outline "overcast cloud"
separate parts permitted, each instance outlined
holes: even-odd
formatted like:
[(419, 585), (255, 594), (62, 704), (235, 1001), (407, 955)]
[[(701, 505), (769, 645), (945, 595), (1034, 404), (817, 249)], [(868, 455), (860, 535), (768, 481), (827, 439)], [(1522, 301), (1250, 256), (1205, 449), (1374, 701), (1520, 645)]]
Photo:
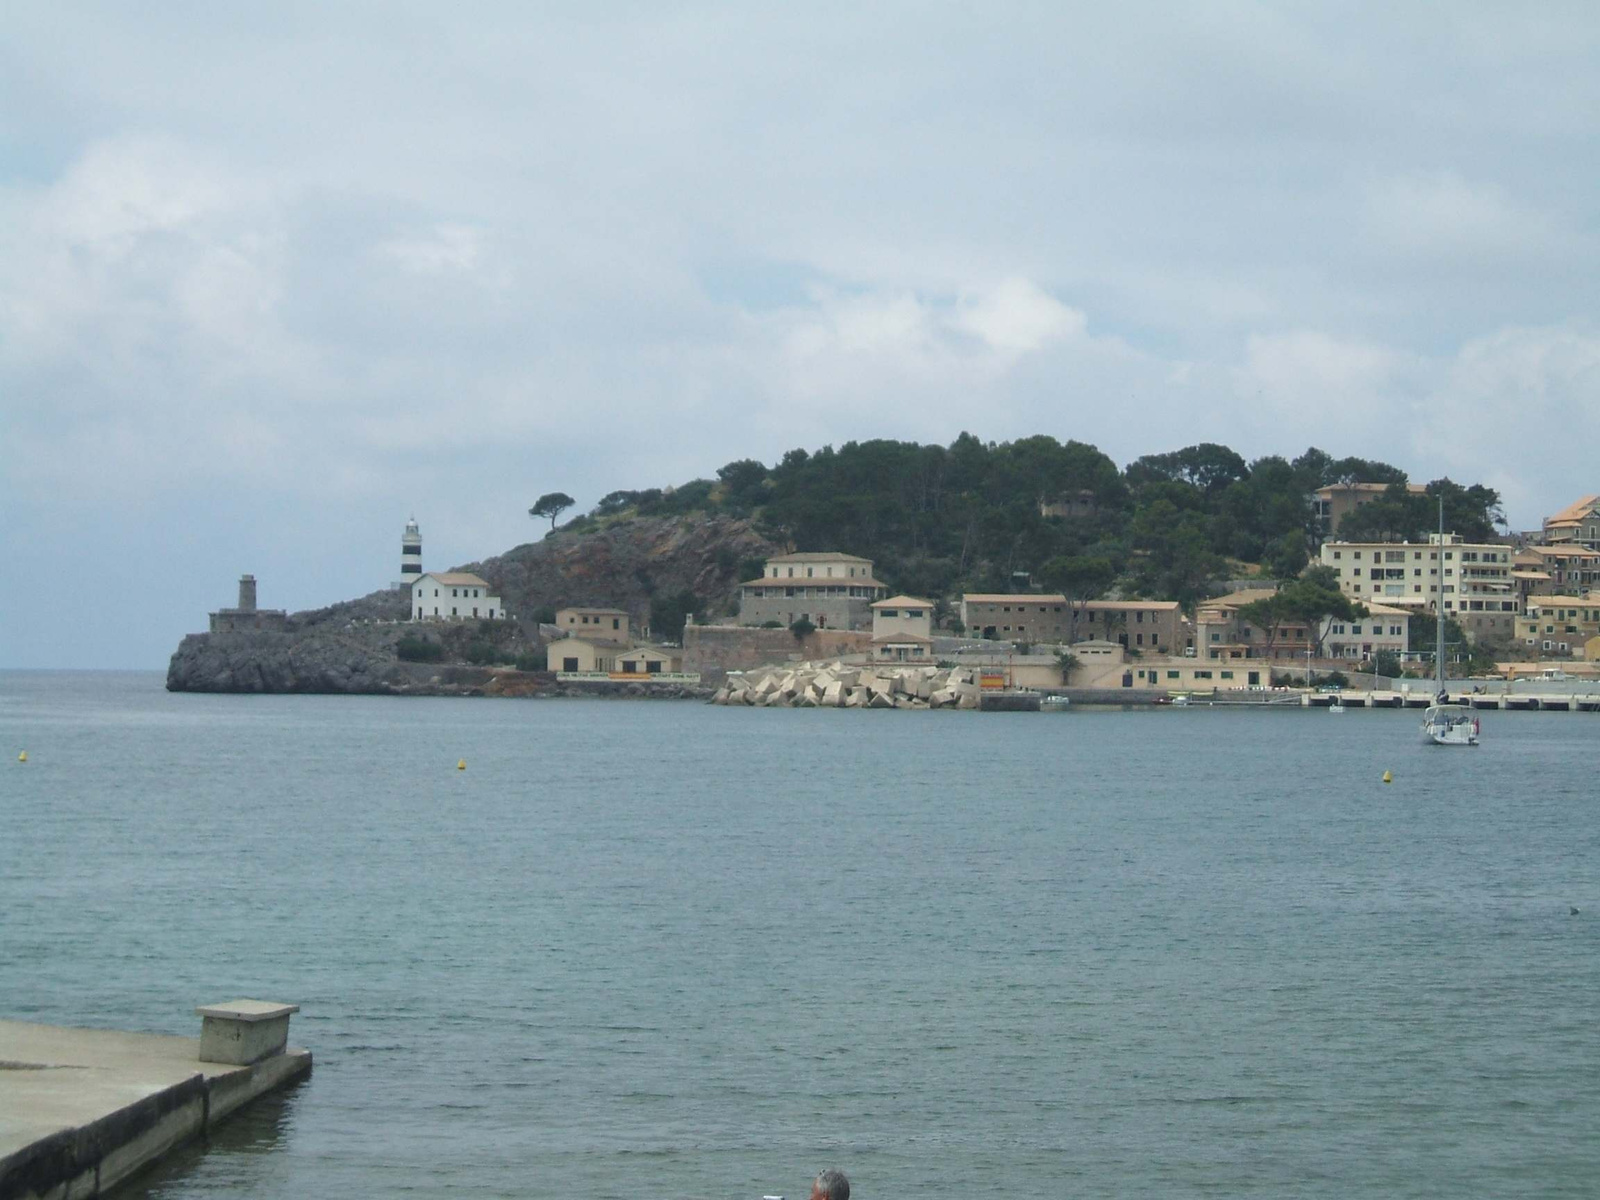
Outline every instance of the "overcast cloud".
[(302, 608), (360, 595), (397, 577), (401, 525), (415, 512), (432, 569), (497, 553), (540, 533), (525, 511), (541, 491), (565, 490), (585, 509), (610, 489), (679, 483), (739, 458), (879, 436), (946, 443), (964, 429), (990, 441), (1041, 433), (1092, 441), (1118, 461), (1214, 439), (1252, 457), (1318, 447), (1499, 488), (1516, 528), (1600, 488), (1593, 451), (1600, 349), (1594, 285), (1600, 263), (1600, 12), (1591, 5), (984, 5), (73, 4), (8, 4), (0, 47), (0, 666), (156, 666), (254, 571), (264, 606)]

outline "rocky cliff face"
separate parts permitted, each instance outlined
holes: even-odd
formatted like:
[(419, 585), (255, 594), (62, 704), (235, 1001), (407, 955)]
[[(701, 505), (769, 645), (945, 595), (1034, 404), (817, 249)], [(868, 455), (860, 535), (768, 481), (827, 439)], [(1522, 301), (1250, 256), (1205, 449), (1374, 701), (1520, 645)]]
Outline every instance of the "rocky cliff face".
[(527, 622), (540, 607), (559, 608), (574, 605), (626, 608), (638, 623), (648, 616), (652, 596), (691, 592), (705, 602), (709, 613), (722, 615), (732, 611), (742, 562), (781, 552), (742, 518), (689, 516), (619, 520), (598, 531), (574, 534), (560, 529), (540, 542), (522, 545), (500, 556), (458, 568), (480, 574), (503, 600), (509, 612)]
[[(508, 622), (407, 623), (409, 599), (404, 589), (388, 589), (322, 609), (292, 614), (283, 632), (249, 631), (189, 635), (183, 639), (169, 663), (167, 686), (170, 691), (282, 693), (500, 693), (507, 690), (485, 669), (456, 665), (469, 642), (486, 640), (510, 656), (533, 648), (537, 610), (577, 604), (626, 608), (639, 623), (648, 617), (651, 595), (692, 591), (712, 613), (730, 611), (742, 562), (777, 551), (742, 519), (689, 517), (622, 520), (595, 532), (576, 534), (560, 531), (541, 542), (521, 546), (501, 556), (455, 568), (482, 574), (516, 620)], [(405, 635), (423, 636), (444, 645), (445, 663), (402, 663), (395, 648)]]

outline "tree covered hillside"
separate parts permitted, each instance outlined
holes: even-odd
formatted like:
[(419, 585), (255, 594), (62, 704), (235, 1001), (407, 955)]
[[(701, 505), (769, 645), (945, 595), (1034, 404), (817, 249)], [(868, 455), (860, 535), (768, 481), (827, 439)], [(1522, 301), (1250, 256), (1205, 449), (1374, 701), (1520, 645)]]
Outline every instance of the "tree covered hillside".
[(1117, 588), (1124, 594), (1193, 602), (1214, 582), (1237, 572), (1237, 563), (1259, 564), (1267, 575), (1289, 578), (1303, 570), (1321, 538), (1310, 499), (1316, 488), (1338, 482), (1383, 482), (1402, 485), (1371, 505), (1374, 523), (1417, 537), (1433, 527), (1435, 496), (1444, 495), (1448, 529), (1470, 539), (1492, 538), (1499, 515), (1496, 492), (1442, 480), (1429, 485), (1429, 499), (1409, 497), (1402, 468), (1357, 458), (1336, 459), (1314, 447), (1292, 460), (1272, 455), (1249, 462), (1226, 446), (1208, 443), (1139, 458), (1123, 469), (1092, 445), (1040, 435), (1005, 443), (985, 442), (964, 432), (949, 447), (879, 439), (789, 452), (773, 467), (751, 459), (728, 463), (713, 480), (699, 479), (672, 490), (615, 491), (565, 529), (578, 533), (630, 514), (646, 516), (707, 512), (749, 517), (773, 541), (800, 551), (838, 550), (875, 559), (878, 575), (898, 590), (938, 597), (962, 591), (1011, 590), (1025, 580), (1081, 596)]

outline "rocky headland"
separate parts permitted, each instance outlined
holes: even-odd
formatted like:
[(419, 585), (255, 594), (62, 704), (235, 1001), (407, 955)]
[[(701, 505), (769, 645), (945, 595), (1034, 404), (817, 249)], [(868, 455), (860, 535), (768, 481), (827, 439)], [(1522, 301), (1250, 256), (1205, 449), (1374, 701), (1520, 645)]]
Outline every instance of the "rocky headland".
[[(731, 611), (742, 567), (778, 549), (743, 519), (696, 516), (621, 519), (584, 532), (561, 531), (493, 558), (449, 568), (479, 574), (504, 601), (508, 621), (408, 622), (409, 598), (404, 588), (389, 588), (325, 608), (290, 614), (281, 631), (251, 630), (189, 634), (179, 644), (168, 665), (167, 688), (172, 691), (258, 693), (561, 695), (700, 695), (700, 689), (667, 686), (563, 684), (545, 672), (472, 664), (468, 657), (488, 651), (498, 660), (517, 660), (539, 652), (539, 614), (570, 605), (601, 605), (625, 608), (642, 624), (656, 595), (694, 595), (709, 613)], [(439, 645), (440, 662), (404, 661), (398, 653), (401, 639), (419, 637)]]

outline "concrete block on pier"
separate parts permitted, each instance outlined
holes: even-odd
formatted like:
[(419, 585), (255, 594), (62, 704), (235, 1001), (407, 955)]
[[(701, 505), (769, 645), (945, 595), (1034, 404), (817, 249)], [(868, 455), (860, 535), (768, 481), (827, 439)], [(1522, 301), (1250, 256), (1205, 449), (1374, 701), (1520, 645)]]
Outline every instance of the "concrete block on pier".
[(249, 1065), (282, 1052), (286, 1047), (290, 1017), (300, 1006), (250, 1000), (237, 1000), (222, 1004), (199, 1007), (194, 1011), (203, 1018), (199, 1057), (201, 1061), (237, 1065)]

